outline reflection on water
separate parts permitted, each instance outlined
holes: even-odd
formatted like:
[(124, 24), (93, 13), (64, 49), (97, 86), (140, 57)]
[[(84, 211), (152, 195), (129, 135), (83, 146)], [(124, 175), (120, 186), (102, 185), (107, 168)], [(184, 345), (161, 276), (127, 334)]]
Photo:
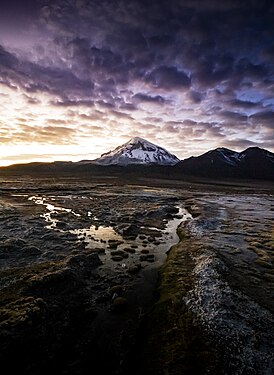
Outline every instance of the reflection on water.
[[(40, 216), (46, 219), (44, 220), (50, 224), (45, 228), (50, 229), (55, 228), (57, 223), (58, 223), (58, 219), (52, 217), (52, 213), (53, 214), (60, 212), (65, 212), (70, 213), (77, 217), (79, 217), (82, 215), (75, 213), (72, 209), (68, 209), (63, 207), (52, 205), (54, 204), (47, 203), (45, 198), (37, 196), (31, 196), (27, 198), (29, 199), (27, 200), (32, 201), (35, 203), (39, 205), (44, 205), (46, 209), (51, 212), (47, 212), (44, 214)], [(51, 198), (53, 200), (54, 200), (52, 196)]]
[[(175, 217), (167, 221), (166, 221), (164, 230), (154, 227), (140, 227), (140, 229), (149, 229), (159, 233), (156, 239), (148, 235), (138, 235), (134, 240), (125, 240), (121, 234), (117, 233), (113, 227), (109, 226), (100, 226), (92, 225), (88, 227), (77, 229), (65, 229), (61, 226), (64, 221), (64, 217), (60, 220), (56, 214), (61, 212), (65, 214), (71, 214), (77, 217), (82, 216), (69, 208), (66, 208), (52, 204), (53, 196), (51, 196), (51, 203), (48, 203), (45, 197), (37, 196), (31, 196), (27, 199), (45, 207), (46, 211), (42, 216), (49, 225), (45, 226), (49, 229), (56, 230), (62, 232), (66, 231), (77, 236), (80, 241), (84, 241), (86, 249), (104, 249), (106, 257), (110, 259), (110, 253), (113, 249), (124, 250), (130, 247), (140, 252), (143, 248), (156, 255), (156, 263), (163, 262), (166, 255), (166, 252), (170, 247), (178, 242), (178, 238), (176, 230), (180, 223), (187, 220), (192, 219), (191, 214), (184, 208), (177, 206), (179, 211)], [(117, 246), (111, 248), (109, 245), (111, 241), (117, 241)], [(93, 214), (89, 211), (87, 211), (87, 217), (91, 218)], [(97, 220), (99, 219), (93, 216), (93, 220)]]
[(69, 230), (70, 233), (75, 234), (78, 236), (79, 240), (83, 240), (84, 239), (87, 245), (85, 246), (88, 248), (93, 248), (95, 244), (97, 248), (103, 248), (105, 247), (105, 243), (111, 240), (123, 241), (123, 237), (116, 232), (112, 227), (107, 227), (101, 226), (97, 227), (93, 225), (88, 228)]

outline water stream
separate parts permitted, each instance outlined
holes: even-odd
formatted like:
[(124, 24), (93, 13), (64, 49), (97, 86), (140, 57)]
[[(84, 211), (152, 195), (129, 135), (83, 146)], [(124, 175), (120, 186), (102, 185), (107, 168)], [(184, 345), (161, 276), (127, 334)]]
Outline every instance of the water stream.
[[(72, 234), (77, 235), (78, 239), (85, 242), (85, 248), (98, 251), (102, 260), (106, 261), (111, 259), (111, 251), (118, 250), (135, 249), (130, 251), (131, 261), (133, 256), (140, 255), (142, 250), (154, 254), (155, 265), (162, 264), (170, 247), (178, 242), (178, 238), (176, 230), (180, 223), (193, 217), (185, 208), (178, 206), (178, 212), (175, 217), (167, 221), (164, 231), (154, 227), (145, 227), (158, 233), (153, 240), (151, 236), (139, 234), (136, 238), (132, 240), (124, 239), (121, 234), (117, 233), (112, 226), (103, 226), (91, 225), (87, 227), (75, 229), (63, 229), (58, 223), (65, 221), (64, 217), (60, 220), (57, 215), (61, 212), (65, 214), (71, 214), (76, 218), (80, 218), (81, 215), (69, 208), (65, 208), (61, 206), (53, 204), (54, 197), (51, 197), (51, 203), (48, 203), (45, 197), (37, 196), (31, 196), (27, 198), (36, 204), (45, 206), (46, 211), (41, 216), (47, 223), (46, 229), (57, 230), (63, 232), (67, 231)], [(109, 243), (117, 241), (117, 246), (111, 247)], [(87, 216), (91, 219), (91, 213), (87, 210)], [(130, 261), (126, 259), (125, 262), (127, 263)], [(96, 217), (92, 218), (96, 221)]]

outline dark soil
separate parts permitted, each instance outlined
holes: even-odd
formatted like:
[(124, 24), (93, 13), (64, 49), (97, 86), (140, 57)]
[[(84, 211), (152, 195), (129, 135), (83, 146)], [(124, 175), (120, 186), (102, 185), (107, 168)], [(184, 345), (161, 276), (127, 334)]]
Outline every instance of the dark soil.
[(128, 185), (74, 179), (21, 179), (17, 177), (2, 181), (0, 203), (0, 365), (12, 372), (31, 375), (57, 374), (168, 374), (172, 375), (191, 374), (267, 375), (273, 368), (270, 360), (273, 320), (273, 197), (267, 185), (253, 186), (196, 184), (192, 182), (170, 185), (168, 181), (154, 181), (149, 186)]

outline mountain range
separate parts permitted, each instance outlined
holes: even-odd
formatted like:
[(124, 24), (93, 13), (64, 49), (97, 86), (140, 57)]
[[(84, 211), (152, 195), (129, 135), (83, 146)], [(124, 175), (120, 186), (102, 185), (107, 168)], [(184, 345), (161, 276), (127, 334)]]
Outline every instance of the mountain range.
[(186, 175), (190, 175), (211, 178), (236, 178), (259, 179), (274, 180), (274, 154), (264, 149), (256, 147), (251, 147), (241, 152), (237, 152), (224, 148), (218, 148), (214, 150), (211, 150), (197, 157), (193, 157), (183, 160), (176, 164), (175, 168), (177, 172)]
[(241, 152), (237, 152), (226, 148), (218, 148), (207, 152), (202, 155), (181, 160), (169, 152), (165, 149), (139, 137), (134, 137), (124, 144), (108, 152), (103, 154), (98, 158), (94, 160), (84, 160), (77, 162), (63, 162), (19, 164), (0, 168), (0, 174), (11, 173), (36, 173), (53, 174), (57, 175), (63, 173), (84, 173), (90, 175), (101, 175), (144, 176), (154, 178), (183, 179), (189, 176), (204, 178), (225, 179), (251, 179), (274, 180), (274, 154), (267, 150), (256, 147), (251, 147)]

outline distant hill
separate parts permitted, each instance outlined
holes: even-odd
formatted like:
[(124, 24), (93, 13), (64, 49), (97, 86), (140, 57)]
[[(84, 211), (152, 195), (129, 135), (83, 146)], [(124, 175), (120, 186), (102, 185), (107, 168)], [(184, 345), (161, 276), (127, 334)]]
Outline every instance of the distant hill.
[(253, 147), (247, 149), (241, 152), (237, 152), (224, 148), (218, 148), (207, 152), (199, 156), (179, 161), (177, 157), (166, 150), (141, 138), (135, 137), (128, 142), (94, 160), (85, 160), (77, 162), (62, 161), (58, 161), (51, 163), (39, 163), (17, 164), (7, 167), (0, 168), (0, 175), (23, 174), (51, 176), (57, 177), (64, 174), (73, 175), (84, 174), (91, 177), (110, 176), (123, 176), (129, 178), (142, 177), (170, 179), (174, 179), (182, 180), (189, 177), (212, 179), (219, 180), (226, 179), (251, 179), (274, 180), (274, 154), (264, 149)]
[(234, 178), (259, 179), (274, 180), (274, 154), (264, 149), (256, 147), (251, 147), (239, 153), (225, 148), (218, 148), (214, 150), (211, 150), (197, 157), (193, 157), (180, 161), (174, 168), (176, 174), (210, 178)]

